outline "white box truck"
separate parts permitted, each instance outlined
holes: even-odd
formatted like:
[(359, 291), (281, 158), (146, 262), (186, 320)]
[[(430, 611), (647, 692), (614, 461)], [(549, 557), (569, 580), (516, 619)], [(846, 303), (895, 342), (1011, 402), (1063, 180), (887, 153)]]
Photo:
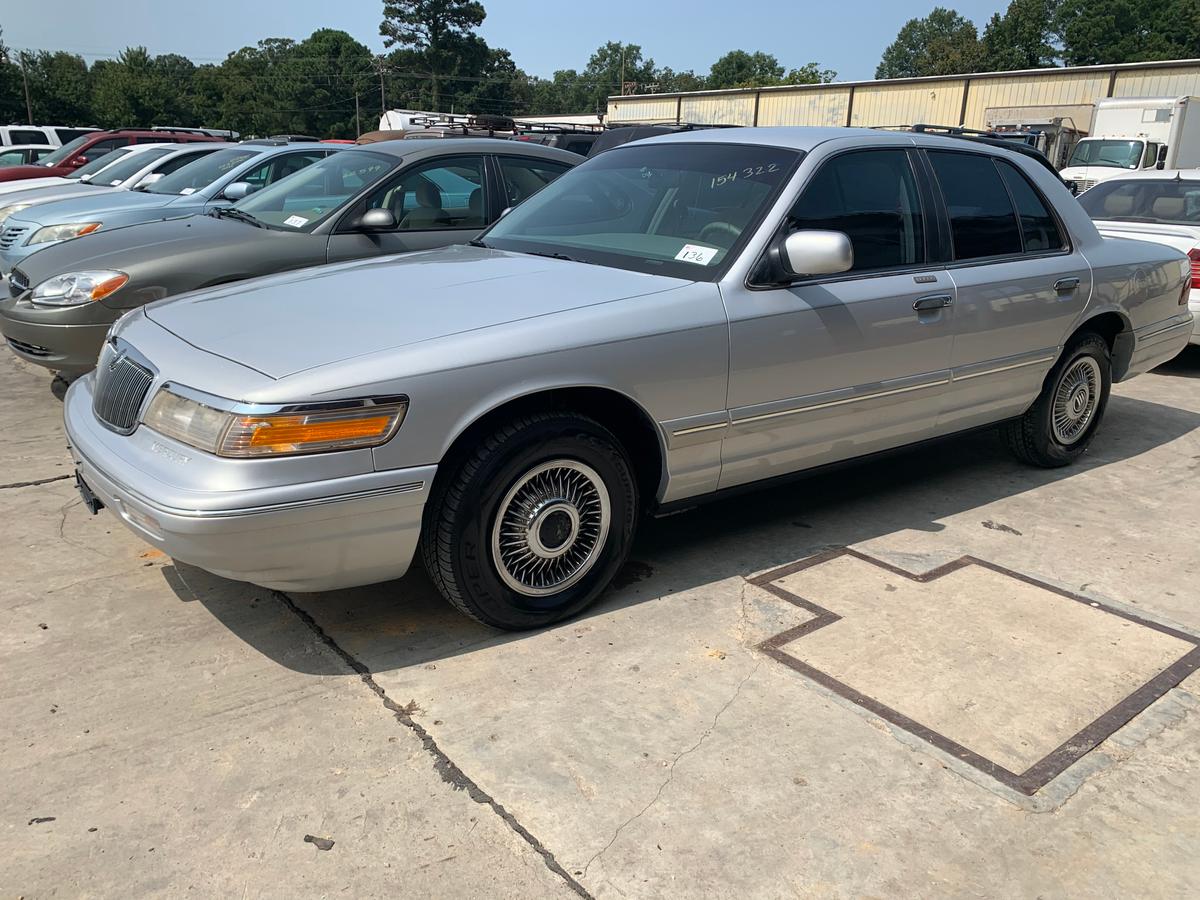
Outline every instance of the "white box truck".
[(1064, 180), (1075, 182), (1081, 192), (1098, 182), (1131, 170), (1157, 168), (1164, 169), (1200, 167), (1200, 97), (1185, 97), (1111, 98), (1097, 101), (1092, 124), (1087, 136), (1076, 143), (1066, 166), (1060, 173)]

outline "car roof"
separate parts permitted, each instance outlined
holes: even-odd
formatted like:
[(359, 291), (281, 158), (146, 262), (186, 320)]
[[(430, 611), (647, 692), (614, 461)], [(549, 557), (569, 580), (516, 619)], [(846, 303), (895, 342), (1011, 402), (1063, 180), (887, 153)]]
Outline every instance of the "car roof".
[(1103, 184), (1110, 182), (1130, 180), (1169, 180), (1200, 181), (1200, 169), (1187, 169), (1163, 170), (1152, 169), (1148, 170), (1131, 171), (1106, 178), (1098, 183)]
[(986, 152), (1001, 154), (1014, 152), (1007, 147), (951, 136), (859, 127), (770, 126), (764, 127), (708, 128), (684, 131), (645, 138), (637, 142), (644, 144), (677, 143), (721, 143), (769, 146), (808, 151), (825, 142), (841, 139), (851, 139), (863, 143), (906, 143), (918, 146), (958, 149), (970, 147)]
[(21, 144), (4, 145), (0, 145), (0, 151), (5, 151), (27, 149), (58, 149), (53, 145), (38, 143), (19, 143)]
[(582, 162), (582, 157), (564, 150), (532, 143), (493, 138), (471, 137), (422, 140), (395, 140), (374, 142), (360, 145), (344, 146), (343, 152), (384, 152), (409, 161), (446, 156), (476, 155), (484, 153), (518, 155), (575, 163)]

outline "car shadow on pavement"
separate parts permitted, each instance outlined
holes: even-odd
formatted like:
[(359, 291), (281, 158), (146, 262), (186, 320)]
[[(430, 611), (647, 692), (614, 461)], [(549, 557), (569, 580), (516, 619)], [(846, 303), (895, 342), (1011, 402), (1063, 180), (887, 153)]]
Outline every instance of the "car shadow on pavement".
[[(683, 513), (642, 522), (629, 564), (597, 605), (559, 628), (725, 579), (770, 569), (837, 546), (852, 545), (904, 530), (940, 532), (943, 519), (1138, 456), (1177, 439), (1200, 426), (1200, 413), (1128, 397), (1112, 396), (1103, 428), (1087, 454), (1073, 466), (1051, 470), (1028, 467), (1016, 462), (993, 429), (944, 440), (796, 480), (788, 484), (713, 502)], [(465, 618), (442, 599), (417, 562), (405, 578), (383, 584), (319, 594), (290, 594), (286, 598), (266, 589), (221, 578), (182, 563), (163, 568), (165, 578), (182, 601), (198, 600), (233, 633), (263, 654), (292, 669), (313, 674), (345, 674), (345, 663), (319, 645), (311, 628), (316, 625), (375, 673), (407, 668), (522, 639), (524, 634), (499, 632)], [(291, 602), (312, 619), (312, 625), (293, 614), (284, 628), (279, 615)]]

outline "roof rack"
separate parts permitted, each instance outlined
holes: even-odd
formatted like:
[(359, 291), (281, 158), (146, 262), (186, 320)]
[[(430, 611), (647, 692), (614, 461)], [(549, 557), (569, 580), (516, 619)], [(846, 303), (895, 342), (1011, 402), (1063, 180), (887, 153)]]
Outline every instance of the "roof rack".
[(736, 124), (728, 123), (702, 123), (688, 122), (684, 123), (670, 122), (642, 122), (631, 121), (627, 122), (606, 123), (603, 127), (607, 130), (631, 127), (658, 127), (671, 129), (677, 131), (745, 127)]
[(1039, 150), (1026, 143), (1014, 139), (1012, 131), (1007, 135), (992, 131), (985, 131), (957, 126), (943, 126), (927, 124), (915, 124), (909, 128), (910, 132), (963, 139), (1003, 148), (1026, 156), (1040, 164), (1062, 180), (1050, 160)]
[(498, 132), (510, 134), (517, 130), (517, 123), (509, 116), (488, 114), (472, 115), (438, 114), (412, 116), (410, 120), (411, 124), (425, 129), (469, 135), (484, 132), (490, 136)]
[(515, 120), (516, 130), (523, 133), (566, 134), (599, 134), (604, 132), (604, 126), (600, 124), (564, 123), (544, 122), (524, 122), (520, 120)]

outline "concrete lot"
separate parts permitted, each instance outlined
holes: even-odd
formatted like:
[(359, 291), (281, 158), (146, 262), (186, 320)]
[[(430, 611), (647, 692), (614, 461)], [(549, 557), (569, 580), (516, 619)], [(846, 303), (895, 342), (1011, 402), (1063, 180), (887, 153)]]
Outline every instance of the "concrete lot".
[[(0, 896), (588, 896), (777, 896), (1180, 897), (1200, 889), (1200, 653), (1200, 491), (1200, 352), (1115, 389), (1102, 432), (1081, 466), (1050, 472), (1022, 468), (986, 433), (647, 524), (619, 587), (584, 618), (533, 635), (496, 634), (457, 616), (418, 571), (392, 584), (325, 595), (284, 595), (220, 579), (155, 554), (105, 514), (91, 518), (75, 496), (49, 376), (0, 353), (0, 507), (5, 539), (0, 561), (0, 714), (5, 736), (0, 852)], [(324, 851), (305, 835), (335, 842)]]

